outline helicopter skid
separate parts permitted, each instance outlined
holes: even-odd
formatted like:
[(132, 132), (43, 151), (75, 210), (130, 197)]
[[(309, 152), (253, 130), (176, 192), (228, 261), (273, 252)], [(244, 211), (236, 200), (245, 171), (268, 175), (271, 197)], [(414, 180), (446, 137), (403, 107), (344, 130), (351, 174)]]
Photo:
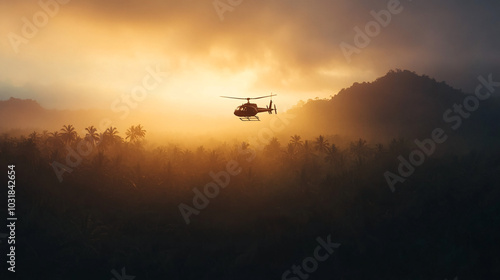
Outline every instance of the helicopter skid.
[(247, 117), (240, 117), (238, 118), (242, 121), (260, 121), (260, 119), (256, 116), (249, 116)]

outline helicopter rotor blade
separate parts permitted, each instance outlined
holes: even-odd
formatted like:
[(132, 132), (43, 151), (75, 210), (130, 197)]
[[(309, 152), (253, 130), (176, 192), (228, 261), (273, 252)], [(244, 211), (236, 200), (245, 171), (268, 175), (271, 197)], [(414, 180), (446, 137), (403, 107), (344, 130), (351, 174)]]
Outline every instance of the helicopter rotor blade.
[(223, 96), (219, 96), (223, 98), (236, 99), (242, 100), (246, 100), (249, 98), (243, 98), (235, 97)]
[(272, 94), (270, 95), (257, 97), (251, 98), (249, 99), (258, 99), (271, 97), (276, 96), (276, 94)]
[(272, 97), (277, 95), (275, 94), (271, 94), (271, 95), (256, 97), (243, 98), (239, 97), (222, 96), (219, 97), (233, 99), (245, 100), (258, 99)]

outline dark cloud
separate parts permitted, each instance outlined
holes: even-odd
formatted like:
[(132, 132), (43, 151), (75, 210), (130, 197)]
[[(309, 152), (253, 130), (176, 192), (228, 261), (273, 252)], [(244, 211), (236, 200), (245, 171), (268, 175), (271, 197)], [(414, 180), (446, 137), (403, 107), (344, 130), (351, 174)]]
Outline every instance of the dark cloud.
[[(273, 78), (264, 77), (255, 84), (270, 83), (279, 84), (281, 80), (293, 79), (304, 80), (295, 82), (305, 91), (308, 85), (312, 90), (324, 89), (341, 80), (333, 75), (331, 84), (321, 71), (325, 69), (346, 70), (353, 75), (345, 83), (358, 81), (369, 72), (376, 78), (392, 68), (408, 69), (449, 81), (454, 86), (470, 89), (471, 83), (477, 75), (498, 70), (500, 42), (497, 29), (500, 20), (497, 15), (500, 5), (498, 1), (475, 2), (450, 0), (434, 1), (400, 1), (404, 11), (393, 16), (390, 24), (382, 29), (379, 35), (373, 38), (368, 46), (352, 56), (352, 62), (348, 63), (338, 45), (343, 42), (354, 44), (354, 26), (362, 28), (373, 19), (369, 11), (385, 9), (390, 1), (272, 0), (245, 0), (232, 11), (224, 13), (224, 21), (220, 20), (211, 1), (169, 1), (165, 0), (135, 1), (112, 0), (108, 1), (91, 0), (87, 1), (72, 1), (64, 7), (74, 20), (82, 25), (96, 25), (103, 32), (120, 30), (119, 35), (125, 38), (118, 47), (140, 44), (165, 49), (165, 55), (184, 56), (210, 64), (215, 68), (239, 70), (258, 65), (267, 65), (275, 69), (263, 71), (262, 74), (273, 72)], [(231, 52), (231, 57), (226, 59), (213, 57), (214, 48)], [(176, 51), (172, 53), (171, 44), (175, 44)]]

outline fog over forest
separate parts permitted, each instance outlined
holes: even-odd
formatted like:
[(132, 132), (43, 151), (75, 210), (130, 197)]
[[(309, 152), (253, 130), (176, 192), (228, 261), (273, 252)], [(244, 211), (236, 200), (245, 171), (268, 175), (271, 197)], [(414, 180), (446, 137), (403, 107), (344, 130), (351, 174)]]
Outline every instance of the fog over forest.
[(100, 0), (26, 0), (0, 2), (0, 169), (4, 171), (0, 186), (0, 280), (28, 279), (57, 280), (154, 280), (158, 279), (187, 280), (345, 280), (385, 279), (431, 280), (500, 279), (500, 38), (498, 34), (500, 1), (441, 0), (437, 1), (305, 0), (150, 0), (146, 1)]

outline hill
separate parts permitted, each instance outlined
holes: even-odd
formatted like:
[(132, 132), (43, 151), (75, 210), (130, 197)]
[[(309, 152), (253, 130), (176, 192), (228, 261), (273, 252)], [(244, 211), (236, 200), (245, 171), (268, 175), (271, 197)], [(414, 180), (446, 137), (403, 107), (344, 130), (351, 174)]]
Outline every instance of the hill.
[[(432, 130), (439, 127), (445, 129), (449, 128), (453, 123), (443, 115), (449, 110), (454, 110), (454, 104), (463, 104), (465, 98), (470, 95), (459, 90), (451, 87), (444, 82), (439, 82), (425, 75), (419, 75), (407, 70), (388, 71), (388, 73), (372, 82), (354, 83), (351, 87), (341, 90), (338, 94), (327, 100), (310, 100), (302, 106), (294, 108), (288, 112), (300, 117), (289, 129), (302, 132), (306, 135), (329, 134), (337, 134), (352, 137), (360, 137), (372, 140), (384, 142), (393, 138), (399, 138), (412, 139), (429, 135)], [(470, 118), (464, 119), (463, 126), (457, 132), (462, 136), (468, 139), (480, 136), (498, 136), (499, 126), (495, 120), (500, 117), (499, 111), (500, 105), (497, 97), (493, 97), (481, 102), (478, 109), (471, 114)], [(452, 112), (448, 117), (453, 117), (456, 112)]]
[(0, 117), (3, 121), (0, 125), (0, 131), (5, 131), (15, 129), (23, 130), (40, 127), (57, 119), (57, 115), (55, 111), (47, 110), (40, 106), (35, 100), (29, 99), (20, 99), (12, 97), (7, 100), (0, 101)]
[(52, 110), (44, 108), (36, 101), (31, 99), (20, 99), (12, 97), (7, 100), (0, 101), (0, 117), (3, 121), (0, 125), (0, 132), (8, 132), (12, 135), (23, 134), (27, 134), (35, 130), (40, 132), (43, 130), (51, 131), (60, 129), (62, 125), (70, 123), (82, 128), (86, 126), (88, 122), (97, 122), (105, 113), (95, 110), (79, 110), (75, 111), (67, 110)]

